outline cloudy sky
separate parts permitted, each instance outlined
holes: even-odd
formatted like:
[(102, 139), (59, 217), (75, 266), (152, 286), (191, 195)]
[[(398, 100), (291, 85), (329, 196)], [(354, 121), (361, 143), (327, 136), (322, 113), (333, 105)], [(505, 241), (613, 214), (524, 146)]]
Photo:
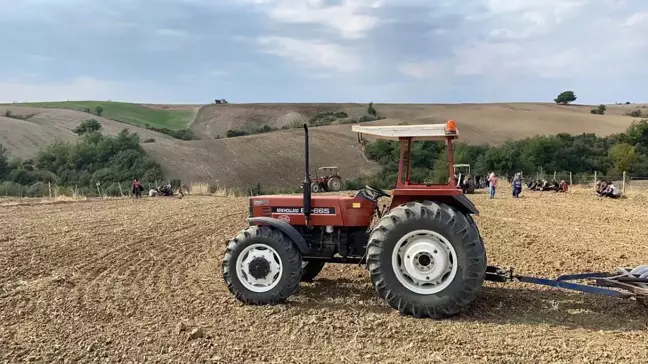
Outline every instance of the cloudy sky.
[(648, 82), (648, 1), (644, 0), (0, 0), (0, 47), (0, 102), (55, 100), (104, 100), (171, 103), (205, 103), (221, 97), (233, 102), (460, 102), (551, 101), (561, 90), (574, 90), (580, 103), (646, 102)]

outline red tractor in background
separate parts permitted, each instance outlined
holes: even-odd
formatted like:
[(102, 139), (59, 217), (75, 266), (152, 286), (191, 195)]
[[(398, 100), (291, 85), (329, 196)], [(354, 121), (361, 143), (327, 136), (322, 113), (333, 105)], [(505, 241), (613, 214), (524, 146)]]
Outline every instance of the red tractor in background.
[[(472, 215), (478, 213), (474, 204), (457, 188), (453, 164), (453, 142), (458, 136), (456, 123), (451, 120), (444, 124), (381, 126), (353, 125), (352, 130), (379, 138), (400, 141), (400, 157), (397, 181), (391, 193), (369, 185), (351, 196), (312, 196), (309, 169), (308, 129), (305, 124), (305, 176), (302, 184), (303, 194), (255, 196), (249, 198), (249, 227), (239, 233), (228, 243), (222, 263), (223, 278), (230, 292), (241, 302), (255, 305), (278, 304), (297, 292), (300, 282), (313, 280), (327, 263), (365, 264), (376, 293), (401, 314), (417, 317), (443, 318), (457, 314), (476, 298), (485, 280), (504, 282), (515, 280), (625, 298), (634, 297), (644, 304), (648, 295), (648, 266), (622, 270), (618, 274), (596, 273), (562, 276), (555, 280), (513, 275), (512, 270), (507, 271), (488, 265), (484, 243)], [(411, 142), (419, 140), (440, 140), (446, 142), (450, 179), (447, 184), (420, 184), (410, 182)], [(597, 279), (597, 285), (625, 289), (632, 293), (566, 282), (577, 279)], [(379, 209), (379, 198), (391, 198), (391, 204)], [(374, 216), (378, 217), (378, 223), (372, 226)]]
[[(342, 188), (342, 179), (338, 172), (338, 166), (331, 166), (329, 167), (321, 167), (316, 170), (315, 177), (311, 183), (311, 192), (316, 193), (323, 191), (327, 192), (334, 191), (340, 191)], [(320, 171), (319, 173), (316, 171)]]

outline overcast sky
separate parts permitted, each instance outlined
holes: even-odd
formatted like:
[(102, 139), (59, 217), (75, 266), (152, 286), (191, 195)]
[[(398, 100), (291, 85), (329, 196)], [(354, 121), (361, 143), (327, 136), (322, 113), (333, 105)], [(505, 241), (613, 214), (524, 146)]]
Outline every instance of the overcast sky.
[(232, 102), (463, 102), (550, 101), (562, 90), (574, 90), (580, 103), (648, 102), (648, 0), (0, 0), (0, 101), (103, 100), (170, 103), (206, 103), (222, 97)]

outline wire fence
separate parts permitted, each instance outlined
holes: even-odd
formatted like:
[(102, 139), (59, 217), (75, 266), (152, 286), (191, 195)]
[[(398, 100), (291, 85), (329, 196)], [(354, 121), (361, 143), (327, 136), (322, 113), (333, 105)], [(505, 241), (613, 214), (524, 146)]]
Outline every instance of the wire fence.
[[(93, 186), (78, 186), (60, 185), (50, 182), (38, 182), (28, 185), (24, 185), (7, 181), (0, 181), (0, 197), (27, 198), (49, 198), (53, 199), (63, 196), (75, 198), (79, 197), (98, 198), (136, 197), (132, 181), (97, 183)], [(152, 197), (164, 195), (169, 191), (174, 195), (182, 194), (228, 196), (236, 197), (266, 194), (293, 193), (299, 192), (299, 188), (294, 186), (288, 187), (273, 187), (263, 186), (259, 181), (255, 186), (247, 187), (231, 187), (227, 188), (216, 181), (210, 183), (204, 182), (187, 182), (177, 179), (170, 180), (140, 181), (142, 188), (141, 197)]]
[[(22, 185), (14, 182), (0, 181), (0, 197), (37, 198), (56, 198), (60, 196), (77, 197), (131, 197), (135, 197), (131, 181), (118, 182), (98, 183), (91, 187), (66, 186), (48, 182), (37, 182), (30, 185)], [(169, 186), (173, 194), (217, 195), (222, 196), (248, 196), (264, 194), (289, 193), (300, 192), (294, 186), (282, 188), (274, 188), (262, 187), (260, 183), (251, 188), (243, 188), (235, 187), (225, 188), (216, 181), (211, 183), (201, 182), (187, 182), (177, 179), (167, 180), (139, 181), (144, 189), (140, 192), (142, 197), (148, 197), (151, 190)], [(527, 173), (520, 171), (525, 184), (532, 181), (553, 181), (560, 182), (564, 181), (570, 185), (578, 185), (594, 188), (597, 181), (609, 181), (618, 186), (623, 192), (635, 188), (648, 190), (648, 176), (639, 176), (624, 172), (606, 174), (596, 171), (585, 173), (574, 173), (567, 171), (560, 171), (548, 172), (540, 170), (537, 172)], [(501, 180), (512, 181), (513, 174), (500, 176)]]
[[(644, 189), (648, 187), (648, 176), (633, 175), (627, 172), (615, 173), (604, 173), (596, 171), (585, 173), (574, 173), (567, 171), (558, 171), (548, 172), (540, 170), (538, 172), (526, 173), (519, 171), (525, 182), (536, 181), (547, 181), (551, 182), (555, 181), (559, 183), (564, 181), (570, 185), (577, 185), (595, 188), (597, 182), (602, 181), (611, 182), (618, 186), (624, 192), (630, 188), (640, 188)], [(510, 182), (514, 175), (505, 175), (506, 180)]]
[[(13, 182), (4, 181), (0, 183), (0, 197), (39, 198), (45, 197), (54, 198), (59, 196), (80, 197), (135, 197), (132, 181), (100, 183), (102, 182), (97, 183), (93, 186), (77, 186), (60, 185), (50, 182), (36, 182), (28, 185), (24, 185)], [(174, 192), (181, 191), (186, 192), (188, 188), (179, 180), (157, 180), (153, 181), (140, 181), (141, 185), (144, 189), (141, 196), (148, 196), (150, 190), (161, 188), (169, 185)]]

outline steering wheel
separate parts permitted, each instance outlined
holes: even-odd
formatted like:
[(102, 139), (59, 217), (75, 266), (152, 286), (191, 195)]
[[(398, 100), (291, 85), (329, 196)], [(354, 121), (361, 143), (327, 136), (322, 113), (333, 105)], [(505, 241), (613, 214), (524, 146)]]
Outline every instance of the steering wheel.
[(391, 197), (391, 195), (385, 191), (368, 185), (366, 185), (365, 188), (366, 190), (370, 192), (370, 193), (376, 200), (381, 197)]

